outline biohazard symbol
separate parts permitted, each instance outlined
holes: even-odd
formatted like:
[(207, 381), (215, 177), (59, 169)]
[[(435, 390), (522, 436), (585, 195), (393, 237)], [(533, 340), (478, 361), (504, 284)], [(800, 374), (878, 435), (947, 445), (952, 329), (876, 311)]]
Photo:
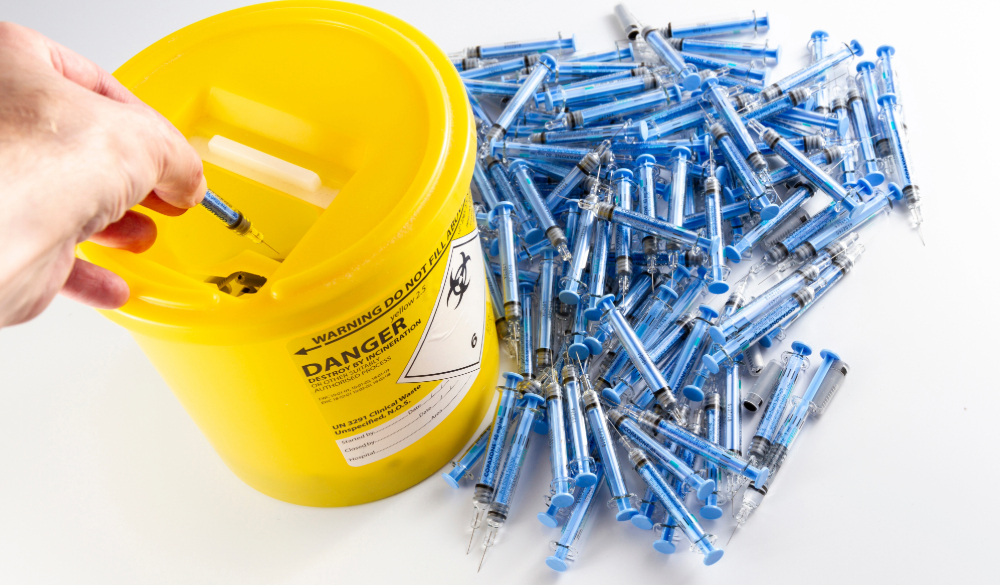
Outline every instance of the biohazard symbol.
[(453, 293), (458, 299), (455, 309), (459, 307), (466, 291), (470, 284), (467, 268), (467, 263), (472, 258), (463, 252), (460, 252), (462, 259), (462, 264), (449, 276), (450, 286), (446, 300), (446, 306), (450, 306), (450, 299)]

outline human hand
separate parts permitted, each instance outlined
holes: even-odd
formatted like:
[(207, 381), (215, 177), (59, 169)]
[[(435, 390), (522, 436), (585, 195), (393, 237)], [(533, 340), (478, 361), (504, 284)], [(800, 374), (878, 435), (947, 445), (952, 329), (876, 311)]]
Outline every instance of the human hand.
[(138, 204), (167, 215), (178, 215), (199, 203), (206, 189), (200, 158), (176, 128), (94, 63), (31, 30), (14, 24), (0, 22), (0, 255), (0, 327), (33, 319), (49, 304), (57, 292), (96, 308), (115, 309), (128, 301), (129, 287), (118, 275), (74, 256), (75, 245), (86, 240), (136, 253), (147, 250), (156, 238), (156, 226), (149, 217), (129, 209)]

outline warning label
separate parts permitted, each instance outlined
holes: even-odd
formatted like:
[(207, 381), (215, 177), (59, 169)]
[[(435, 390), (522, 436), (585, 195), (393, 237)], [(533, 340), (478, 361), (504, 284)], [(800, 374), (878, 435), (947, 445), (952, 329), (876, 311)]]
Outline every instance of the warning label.
[(474, 232), (466, 237), (453, 241), (449, 258), (444, 274), (445, 281), (438, 294), (435, 305), (417, 347), (398, 383), (445, 379), (480, 370), (485, 322), (486, 285), (484, 264), (478, 232)]
[[(383, 412), (377, 412), (361, 421), (356, 421), (354, 426), (344, 430), (345, 433), (368, 427), (367, 431), (336, 441), (348, 464), (355, 467), (374, 462), (393, 454), (412, 444), (427, 434), (449, 415), (465, 396), (475, 378), (476, 373), (468, 373), (442, 382), (420, 401), (412, 402), (407, 394), (384, 407)], [(370, 426), (388, 418), (389, 411), (403, 413), (374, 427)]]
[(485, 268), (470, 195), (467, 199), (435, 246), (422, 257), (415, 255), (415, 263), (391, 294), (372, 302), (364, 311), (314, 333), (290, 341), (286, 346), (294, 364), (335, 435), (347, 461), (354, 466), (367, 464), (397, 452), (429, 432), (463, 399), (480, 368), (485, 327), (486, 299)]

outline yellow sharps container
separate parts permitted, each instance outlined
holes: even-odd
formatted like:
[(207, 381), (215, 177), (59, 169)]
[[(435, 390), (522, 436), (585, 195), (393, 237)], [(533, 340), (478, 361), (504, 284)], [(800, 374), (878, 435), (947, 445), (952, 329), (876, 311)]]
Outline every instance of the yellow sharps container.
[(342, 506), (372, 501), (404, 490), (439, 470), (467, 442), (489, 408), (497, 378), (498, 352), (470, 186), (476, 144), (472, 119), (460, 79), (444, 53), (412, 26), (376, 10), (339, 2), (297, 1), (262, 4), (228, 12), (186, 27), (144, 50), (115, 72), (124, 85), (174, 123), (203, 157), (208, 186), (251, 219), (277, 253), (234, 234), (201, 206), (173, 219), (148, 212), (159, 228), (156, 244), (142, 255), (83, 243), (79, 256), (119, 273), (131, 286), (130, 302), (106, 315), (129, 330), (231, 470), (255, 489), (286, 502), (317, 506)]

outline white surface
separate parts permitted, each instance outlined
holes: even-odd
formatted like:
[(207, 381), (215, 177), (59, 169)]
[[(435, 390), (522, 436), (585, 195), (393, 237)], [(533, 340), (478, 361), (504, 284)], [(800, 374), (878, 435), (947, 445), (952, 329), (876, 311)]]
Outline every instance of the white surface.
[[(544, 439), (536, 436), (507, 528), (478, 576), (475, 556), (465, 557), (470, 490), (453, 491), (436, 477), (386, 501), (345, 509), (311, 509), (277, 502), (245, 486), (227, 470), (127, 333), (92, 311), (60, 299), (33, 323), (0, 331), (0, 583), (355, 583), (576, 582), (710, 583), (983, 582), (995, 580), (998, 514), (992, 493), (1000, 480), (991, 416), (999, 407), (993, 368), (997, 319), (992, 253), (997, 213), (994, 150), (984, 137), (997, 138), (994, 33), (997, 11), (986, 4), (869, 2), (669, 3), (634, 0), (629, 4), (640, 19), (662, 23), (767, 9), (775, 20), (770, 38), (783, 44), (785, 61), (777, 76), (805, 61), (805, 44), (814, 28), (826, 29), (834, 40), (859, 39), (870, 54), (880, 44), (895, 44), (915, 163), (925, 200), (927, 248), (921, 247), (899, 210), (883, 224), (854, 273), (793, 329), (789, 338), (840, 351), (853, 368), (844, 389), (820, 424), (809, 425), (766, 502), (713, 568), (685, 550), (668, 558), (651, 550), (652, 534), (597, 513), (579, 561), (561, 578), (543, 566), (548, 541), (559, 535), (535, 521), (549, 473)], [(239, 4), (222, 0), (124, 1), (0, 0), (0, 16), (35, 28), (112, 70), (147, 45), (182, 26)], [(420, 28), (448, 51), (475, 44), (575, 32), (583, 51), (606, 49), (619, 34), (609, 0), (598, 2), (372, 2)], [(991, 120), (987, 125), (956, 108), (974, 92), (986, 97), (978, 114)]]

